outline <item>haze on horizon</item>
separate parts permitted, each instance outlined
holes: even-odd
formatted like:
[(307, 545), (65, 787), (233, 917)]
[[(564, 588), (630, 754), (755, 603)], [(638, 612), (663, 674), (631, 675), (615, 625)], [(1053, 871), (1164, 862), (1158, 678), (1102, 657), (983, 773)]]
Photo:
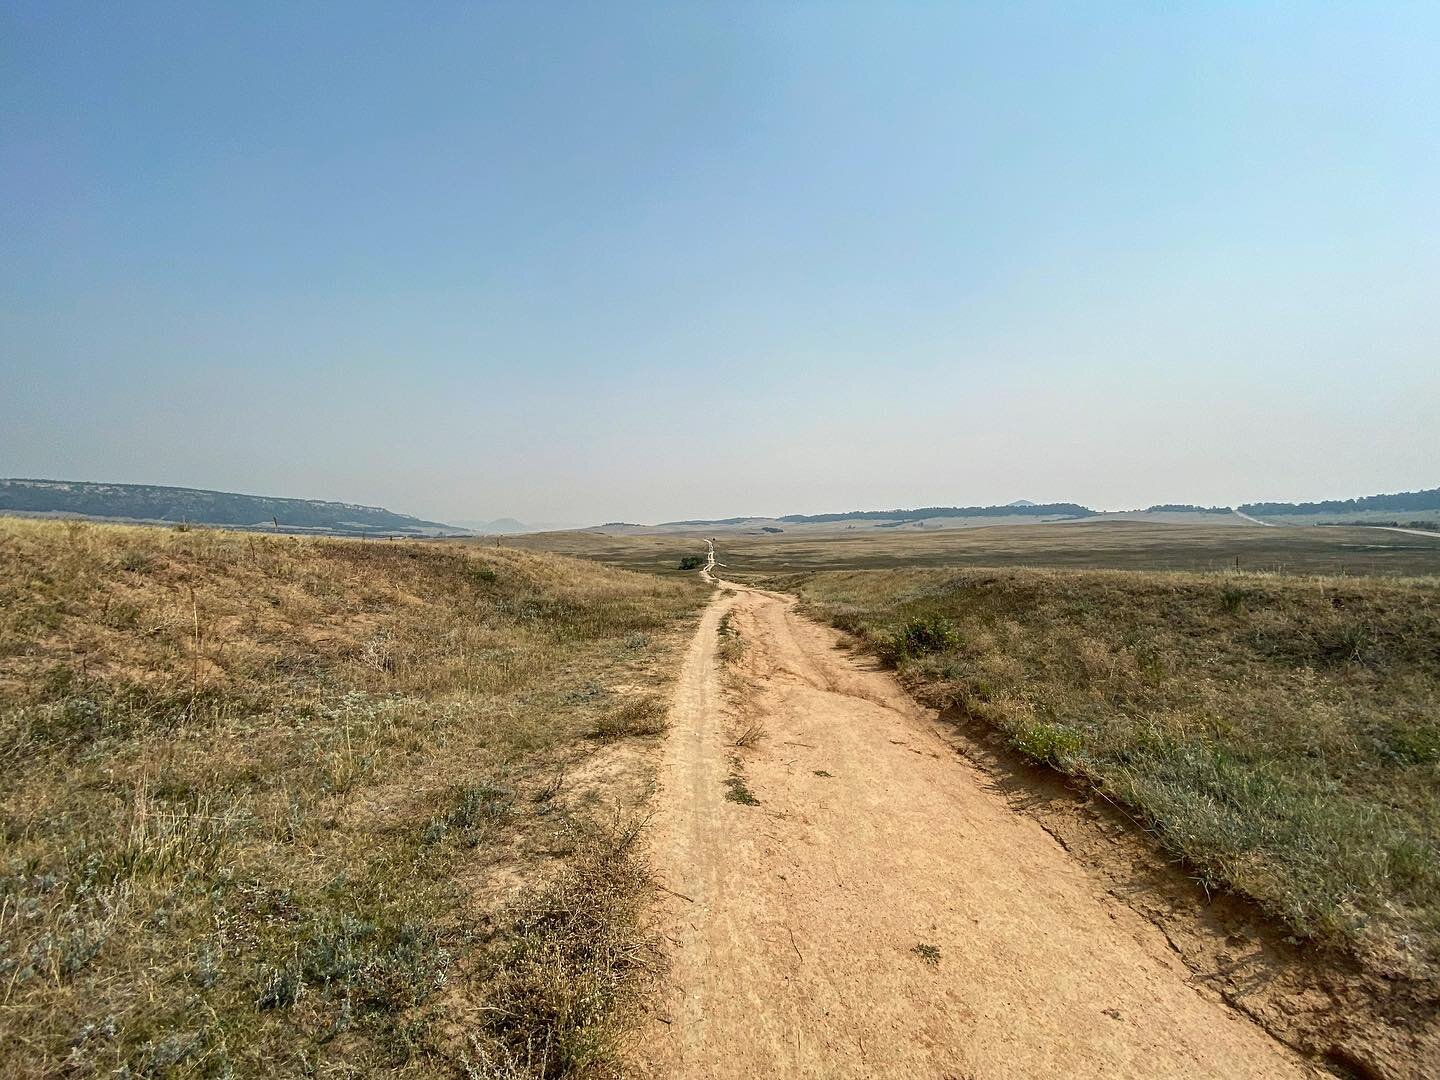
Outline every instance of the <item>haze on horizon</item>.
[(0, 475), (165, 484), (370, 503), (437, 520), (634, 521), (1064, 499), (1103, 508), (1341, 497), (1435, 486), (1440, 480), (1435, 424), (1440, 388), (1440, 8), (1433, 4), (1079, 5), (473, 5), (414, 10), (378, 5), (76, 5), (11, 1), (0, 7), (0, 338)]

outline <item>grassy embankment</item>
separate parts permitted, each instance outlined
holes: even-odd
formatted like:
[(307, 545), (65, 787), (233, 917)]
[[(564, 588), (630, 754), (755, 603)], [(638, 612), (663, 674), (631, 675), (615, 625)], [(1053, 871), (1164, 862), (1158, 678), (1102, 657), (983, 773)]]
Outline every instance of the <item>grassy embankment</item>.
[(646, 781), (631, 739), (664, 727), (657, 701), (705, 592), (698, 585), (510, 550), (282, 538), (0, 519), (0, 931), (0, 1072), (9, 1075), (476, 1075), (604, 1075), (613, 1063), (631, 997), (652, 973), (641, 913), (651, 886), (634, 838)]
[(1021, 751), (1088, 782), (1135, 810), (1158, 838), (1207, 882), (1249, 895), (1303, 936), (1343, 946), (1396, 975), (1432, 979), (1440, 966), (1440, 580), (1008, 569), (1004, 570), (835, 572), (778, 580), (774, 584), (799, 592), (808, 610), (857, 635), (897, 669), (902, 682), (927, 704), (955, 708), (998, 729)]

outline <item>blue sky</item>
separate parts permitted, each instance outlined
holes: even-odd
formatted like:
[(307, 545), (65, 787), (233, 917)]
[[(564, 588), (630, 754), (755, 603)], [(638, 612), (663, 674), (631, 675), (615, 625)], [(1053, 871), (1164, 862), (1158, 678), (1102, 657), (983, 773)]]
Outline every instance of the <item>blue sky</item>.
[(425, 516), (589, 522), (1056, 498), (1102, 507), (1342, 496), (1440, 484), (1440, 4), (860, 4), (70, 5), (0, 2), (0, 474), (178, 484), (379, 503)]

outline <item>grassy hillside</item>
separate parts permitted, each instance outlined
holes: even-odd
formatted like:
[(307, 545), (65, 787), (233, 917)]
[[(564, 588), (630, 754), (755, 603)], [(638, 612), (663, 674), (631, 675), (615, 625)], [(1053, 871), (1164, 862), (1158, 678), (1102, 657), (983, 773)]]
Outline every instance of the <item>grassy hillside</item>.
[(900, 679), (923, 701), (1000, 731), (1023, 753), (1084, 779), (1138, 812), (1160, 840), (1211, 885), (1231, 887), (1254, 898), (1302, 935), (1345, 946), (1385, 972), (1434, 983), (1440, 960), (1440, 580), (1005, 569), (820, 573), (776, 582), (800, 592), (807, 608), (854, 634), (898, 668)]
[(133, 521), (176, 522), (241, 527), (261, 526), (284, 531), (319, 531), (350, 534), (383, 533), (423, 535), (462, 532), (450, 526), (395, 513), (383, 508), (327, 501), (267, 497), (206, 490), (148, 485), (116, 484), (20, 479), (0, 479), (0, 511), (122, 519)]
[(626, 1000), (649, 976), (647, 943), (635, 920), (650, 885), (633, 843), (645, 780), (633, 744), (663, 727), (662, 692), (704, 593), (700, 586), (518, 551), (194, 532), (10, 519), (0, 521), (0, 843), (0, 1074), (29, 1076), (452, 1075), (494, 1076), (604, 1074), (624, 1021)]

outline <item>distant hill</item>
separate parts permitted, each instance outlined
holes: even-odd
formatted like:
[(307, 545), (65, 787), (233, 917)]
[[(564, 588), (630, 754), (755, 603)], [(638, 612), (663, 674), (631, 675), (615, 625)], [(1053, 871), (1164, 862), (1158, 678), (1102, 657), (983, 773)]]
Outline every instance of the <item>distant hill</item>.
[(1356, 513), (1401, 513), (1440, 510), (1440, 487), (1420, 491), (1378, 495), (1342, 500), (1296, 503), (1270, 502), (1245, 504), (1238, 507), (1242, 512), (1263, 517)]
[(684, 520), (661, 523), (665, 526), (724, 526), (737, 525), (749, 522), (768, 519), (762, 519), (743, 517), (733, 517), (721, 519), (700, 519)]
[(489, 535), (512, 534), (518, 534), (536, 531), (519, 520), (508, 517), (486, 520), (460, 520), (455, 523), (476, 533)]
[(1004, 506), (970, 507), (930, 507), (907, 510), (901, 509), (882, 511), (853, 511), (841, 513), (812, 515), (788, 515), (777, 519), (783, 523), (800, 524), (828, 523), (852, 521), (913, 521), (944, 518), (973, 518), (1021, 516), (1071, 518), (1096, 517), (1096, 511), (1077, 504), (1061, 503), (1040, 504), (1024, 503)]
[[(653, 527), (657, 529), (742, 526), (760, 527), (773, 522), (795, 525), (806, 525), (854, 522), (882, 522), (900, 524), (931, 519), (960, 518), (995, 518), (1026, 517), (1070, 519), (1096, 516), (1096, 512), (1083, 506), (1068, 503), (1040, 504), (1022, 501), (1004, 506), (970, 507), (933, 507), (876, 511), (852, 511), (837, 513), (809, 515), (788, 515), (776, 518), (756, 517), (736, 517), (717, 519), (695, 519), (665, 522)], [(601, 528), (615, 527), (622, 523), (612, 523)]]
[(23, 479), (0, 479), (0, 513), (39, 514), (162, 523), (188, 523), (243, 528), (274, 528), (277, 520), (282, 531), (426, 536), (464, 534), (466, 530), (397, 513), (378, 507), (327, 501), (268, 497), (178, 487)]
[(454, 524), (478, 534), (490, 536), (532, 534), (536, 533), (566, 531), (582, 529), (588, 526), (571, 522), (550, 522), (544, 521), (524, 522), (512, 517), (501, 517), (492, 519), (457, 520)]
[[(703, 529), (743, 535), (869, 530), (947, 529), (1076, 522), (1103, 523), (1144, 522), (1170, 524), (1243, 526), (1246, 520), (1230, 507), (1177, 502), (1153, 504), (1143, 509), (1098, 511), (1077, 503), (1040, 503), (1019, 499), (1005, 505), (920, 507), (912, 509), (864, 510), (817, 514), (793, 514), (776, 517), (752, 516), (667, 521), (653, 525), (613, 522), (593, 527), (593, 531), (626, 534), (692, 533)], [(1423, 491), (1312, 503), (1257, 503), (1238, 507), (1241, 512), (1257, 518), (1277, 518), (1278, 525), (1370, 524), (1383, 514), (1383, 519), (1428, 530), (1432, 522), (1440, 525), (1440, 488)]]

